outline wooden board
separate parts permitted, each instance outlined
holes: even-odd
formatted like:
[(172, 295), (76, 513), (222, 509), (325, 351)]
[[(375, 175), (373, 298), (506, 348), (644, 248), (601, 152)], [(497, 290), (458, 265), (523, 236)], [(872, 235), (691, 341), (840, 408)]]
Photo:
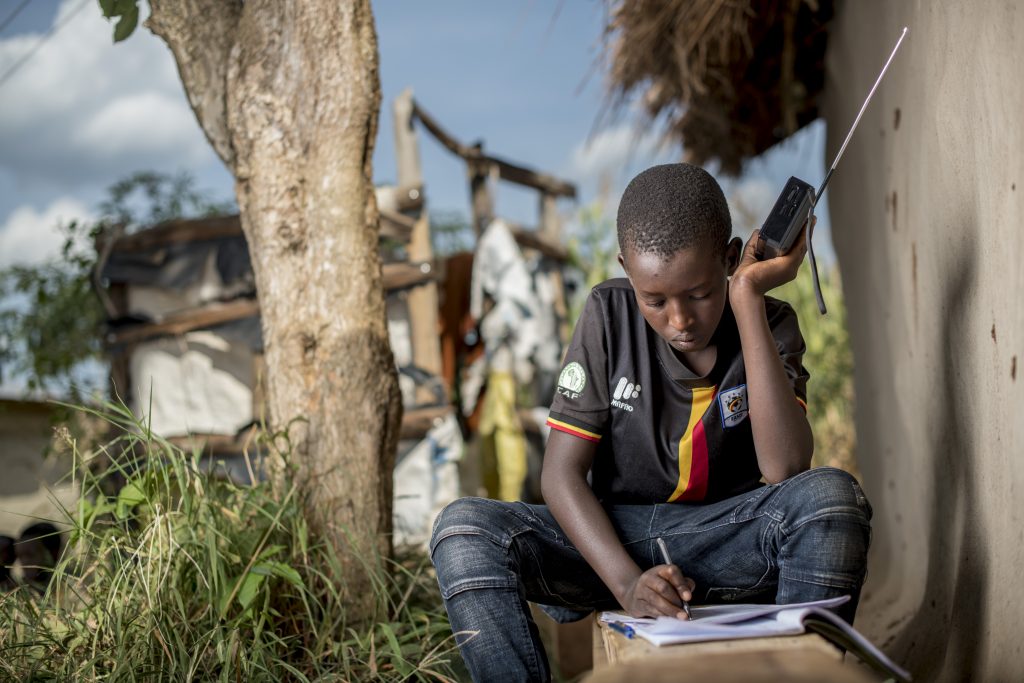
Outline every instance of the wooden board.
[[(877, 683), (878, 679), (855, 666), (842, 663), (835, 658), (816, 649), (788, 648), (737, 652), (704, 652), (699, 655), (662, 657), (649, 660), (637, 660), (596, 670), (584, 679), (583, 683), (673, 683), (714, 681), (718, 683)], [(668, 648), (686, 649), (692, 646)]]
[[(801, 682), (834, 681), (838, 683), (869, 683), (875, 679), (863, 669), (843, 663), (842, 652), (819, 636), (813, 634), (684, 644), (658, 647), (641, 638), (630, 639), (600, 623), (595, 616), (594, 629), (594, 673), (585, 680), (589, 683), (629, 683), (669, 681), (701, 681), (712, 680), (726, 682), (792, 681)], [(603, 657), (598, 655), (599, 644), (603, 645)]]

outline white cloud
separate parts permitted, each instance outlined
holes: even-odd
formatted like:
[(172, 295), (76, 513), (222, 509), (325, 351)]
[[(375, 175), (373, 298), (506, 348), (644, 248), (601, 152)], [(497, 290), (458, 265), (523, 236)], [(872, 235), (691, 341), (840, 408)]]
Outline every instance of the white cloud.
[(69, 197), (63, 197), (54, 201), (45, 210), (37, 211), (34, 207), (25, 205), (19, 207), (10, 213), (0, 230), (0, 268), (9, 266), (15, 263), (25, 265), (37, 264), (49, 258), (57, 256), (64, 240), (57, 226), (75, 220), (89, 220), (92, 214), (81, 202)]
[(776, 188), (768, 179), (761, 177), (744, 177), (723, 188), (726, 194), (732, 217), (735, 234), (744, 237), (748, 236), (754, 229), (759, 228), (771, 209), (781, 187)]
[(150, 91), (120, 97), (100, 108), (73, 133), (73, 142), (86, 153), (109, 158), (127, 157), (136, 154), (144, 154), (177, 156), (182, 162), (201, 162), (208, 152), (205, 140), (201, 146), (193, 145), (179, 149), (178, 141), (193, 138), (196, 131), (196, 122), (184, 99)]
[[(136, 169), (176, 169), (214, 161), (213, 155), (187, 103), (169, 49), (140, 24), (133, 37), (115, 46), (112, 42), (112, 25), (102, 18), (98, 5), (90, 3), (47, 41), (8, 81), (0, 85), (0, 169), (13, 174), (21, 184), (59, 185), (66, 190), (99, 182), (105, 185)], [(0, 40), (0, 72), (4, 71), (36, 45), (41, 35), (23, 34)], [(64, 0), (54, 21), (59, 24), (78, 4), (77, 0)]]
[(618, 180), (639, 162), (644, 166), (649, 166), (652, 159), (665, 156), (668, 151), (662, 146), (660, 134), (652, 128), (641, 130), (631, 123), (621, 123), (615, 126), (602, 130), (591, 138), (580, 143), (572, 150), (567, 169), (567, 175), (582, 182), (600, 181), (604, 175), (611, 180)]

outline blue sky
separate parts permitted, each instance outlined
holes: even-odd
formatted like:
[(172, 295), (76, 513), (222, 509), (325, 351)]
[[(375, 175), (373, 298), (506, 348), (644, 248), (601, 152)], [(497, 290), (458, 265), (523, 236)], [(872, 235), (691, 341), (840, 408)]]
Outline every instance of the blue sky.
[[(462, 141), (482, 140), (492, 153), (563, 177), (579, 185), (580, 203), (563, 202), (562, 209), (570, 223), (579, 206), (595, 200), (603, 174), (609, 179), (612, 207), (631, 176), (650, 164), (680, 158), (679, 147), (659, 148), (657, 130), (639, 128), (635, 119), (626, 118), (593, 130), (603, 99), (604, 75), (598, 64), (604, 23), (604, 3), (595, 1), (503, 2), (453, 0), (440, 3), (375, 2), (384, 101), (374, 161), (377, 182), (394, 180), (391, 102), (404, 87), (412, 87), (419, 102)], [(58, 242), (53, 227), (58, 220), (93, 216), (107, 186), (137, 170), (189, 171), (216, 197), (231, 196), (231, 178), (209, 148), (186, 104), (169, 50), (142, 26), (126, 43), (111, 45), (111, 25), (101, 18), (96, 0), (32, 0), (0, 34), (0, 75), (33, 49), (56, 21), (64, 25), (0, 86), (0, 267), (15, 261), (37, 261), (52, 253)], [(738, 181), (723, 180), (728, 195), (738, 198), (756, 214), (763, 214), (789, 174), (815, 182), (822, 174), (823, 127), (818, 125), (755, 162)], [(464, 166), (424, 133), (419, 137), (430, 209), (469, 213)], [(502, 215), (527, 224), (536, 223), (536, 195), (501, 182), (497, 189), (497, 209)], [(14, 0), (0, 0), (0, 23), (21, 3)], [(826, 229), (818, 232), (819, 249), (828, 252)]]

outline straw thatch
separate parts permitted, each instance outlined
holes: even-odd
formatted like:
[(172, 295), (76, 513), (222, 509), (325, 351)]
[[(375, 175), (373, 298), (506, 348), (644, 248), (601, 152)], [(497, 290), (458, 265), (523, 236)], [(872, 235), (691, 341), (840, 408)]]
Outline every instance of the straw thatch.
[(609, 94), (613, 111), (620, 111), (637, 97), (647, 117), (664, 122), (666, 135), (683, 143), (686, 160), (701, 164), (718, 158), (725, 173), (738, 173), (743, 163), (817, 118), (816, 98), (823, 86), (827, 24), (833, 13), (832, 0), (611, 0), (606, 32)]

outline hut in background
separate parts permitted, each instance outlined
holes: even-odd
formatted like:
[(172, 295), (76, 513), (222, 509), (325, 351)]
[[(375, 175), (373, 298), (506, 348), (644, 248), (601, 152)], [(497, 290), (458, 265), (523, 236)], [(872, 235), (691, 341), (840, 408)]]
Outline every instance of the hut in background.
[(1024, 618), (1012, 592), (1024, 558), (1024, 510), (1017, 502), (1024, 475), (1023, 380), (1017, 383), (1018, 365), (1024, 357), (1024, 313), (1015, 298), (1024, 282), (1022, 215), (1024, 208), (1024, 136), (1018, 120), (1024, 104), (1020, 73), (1024, 13), (1015, 3), (887, 3), (877, 0), (837, 3), (826, 0), (671, 1), (612, 2), (608, 35), (612, 106), (638, 97), (651, 117), (668, 121), (667, 133), (682, 141), (687, 159), (700, 163), (717, 159), (728, 173), (818, 115), (828, 122), (826, 163), (830, 162), (903, 25), (911, 27), (908, 39), (869, 108), (830, 188), (832, 234), (842, 272), (856, 371), (858, 462), (875, 511), (873, 547), (857, 627), (922, 680), (1018, 680), (1024, 673), (1018, 637)]

